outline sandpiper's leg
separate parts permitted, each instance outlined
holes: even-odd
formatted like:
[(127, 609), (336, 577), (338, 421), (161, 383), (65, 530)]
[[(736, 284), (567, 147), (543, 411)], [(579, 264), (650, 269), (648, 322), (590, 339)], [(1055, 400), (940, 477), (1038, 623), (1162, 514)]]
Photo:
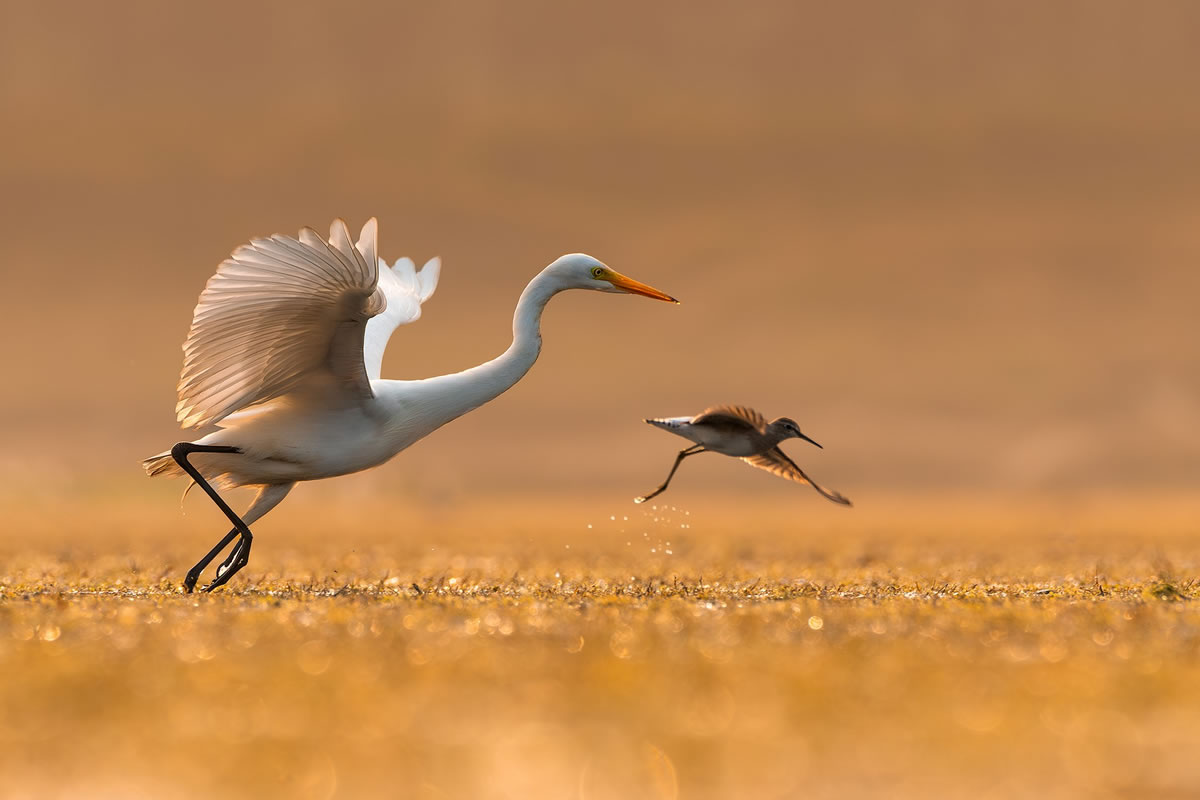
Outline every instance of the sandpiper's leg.
[[(195, 583), (200, 573), (207, 565), (237, 534), (244, 540), (252, 537), (248, 526), (228, 505), (202, 475), (188, 460), (188, 456), (194, 453), (218, 453), (235, 454), (243, 452), (238, 448), (230, 446), (202, 445), (189, 442), (179, 442), (172, 448), (171, 455), (180, 466), (209, 496), (234, 525), (234, 529), (228, 534), (199, 562), (190, 570), (185, 578), (185, 587), (189, 593), (193, 591)], [(239, 548), (235, 545), (235, 554)]]
[(643, 503), (666, 490), (672, 478), (683, 459), (688, 456), (708, 451), (703, 446), (698, 444), (680, 451), (665, 481), (654, 491), (642, 497), (635, 498), (634, 503)]

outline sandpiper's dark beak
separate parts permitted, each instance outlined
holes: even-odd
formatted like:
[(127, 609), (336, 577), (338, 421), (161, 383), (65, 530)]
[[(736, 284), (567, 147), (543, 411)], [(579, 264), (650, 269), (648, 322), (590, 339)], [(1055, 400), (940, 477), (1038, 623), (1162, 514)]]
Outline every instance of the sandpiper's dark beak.
[(797, 438), (801, 438), (821, 449), (823, 449), (822, 445), (821, 445), (803, 433), (799, 433)]

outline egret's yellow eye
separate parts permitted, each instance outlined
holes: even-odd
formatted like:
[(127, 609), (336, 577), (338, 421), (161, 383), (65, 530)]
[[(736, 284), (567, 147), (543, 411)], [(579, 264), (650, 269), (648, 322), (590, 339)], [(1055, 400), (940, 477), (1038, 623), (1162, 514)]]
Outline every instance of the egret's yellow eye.
[(599, 279), (603, 277), (605, 271), (603, 267), (594, 267), (591, 271), (592, 276), (597, 279)]

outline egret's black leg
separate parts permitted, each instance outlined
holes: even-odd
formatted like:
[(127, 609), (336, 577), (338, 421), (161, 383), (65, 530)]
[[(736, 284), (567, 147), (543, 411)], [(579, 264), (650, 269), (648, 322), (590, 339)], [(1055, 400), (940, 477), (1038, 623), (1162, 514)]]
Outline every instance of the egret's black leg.
[(236, 535), (240, 535), (240, 540), (234, 548), (234, 555), (242, 550), (242, 544), (246, 543), (244, 557), (238, 565), (221, 576), (207, 590), (223, 584), (248, 561), (248, 543), (253, 537), (247, 525), (225, 502), (201, 474), (188, 460), (188, 456), (194, 453), (242, 453), (239, 448), (230, 446), (202, 445), (189, 442), (181, 442), (172, 447), (171, 455), (180, 466), (205, 492), (230, 520), (234, 526), (234, 530), (227, 534), (216, 547), (190, 570), (185, 580), (185, 587), (191, 592), (201, 571), (229, 542)]
[(229, 554), (217, 568), (215, 580), (205, 587), (204, 591), (210, 592), (228, 582), (230, 578), (248, 563), (253, 537), (241, 537), (237, 542)]
[(204, 592), (210, 592), (219, 587), (224, 585), (242, 568), (248, 564), (249, 556), (253, 539), (252, 534), (240, 538), (227, 558), (218, 566), (216, 576), (212, 582), (204, 588)]
[(635, 498), (635, 503), (643, 503), (666, 490), (672, 478), (683, 459), (688, 456), (708, 451), (702, 445), (698, 444), (680, 451), (665, 481), (654, 491), (642, 497)]
[(240, 537), (227, 556), (218, 566), (216, 570), (216, 575), (219, 576), (229, 569), (231, 565), (237, 561), (244, 542)]
[(188, 593), (192, 593), (201, 573), (207, 566), (239, 533), (238, 529), (234, 528), (205, 556), (190, 569), (185, 577), (184, 585)]

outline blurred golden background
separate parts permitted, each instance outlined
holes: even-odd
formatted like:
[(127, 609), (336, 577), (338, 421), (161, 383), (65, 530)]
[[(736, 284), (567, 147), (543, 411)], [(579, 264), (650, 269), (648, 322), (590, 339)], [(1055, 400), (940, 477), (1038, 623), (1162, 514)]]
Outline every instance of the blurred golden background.
[[(343, 479), (449, 499), (489, 491), (595, 488), (631, 496), (659, 482), (680, 442), (639, 422), (733, 400), (791, 416), (828, 449), (802, 453), (815, 476), (854, 497), (868, 490), (928, 488), (992, 492), (1193, 486), (1200, 475), (1200, 373), (1196, 358), (1200, 189), (1197, 6), (1181, 2), (946, 3), (770, 3), (703, 9), (688, 3), (408, 3), (8, 4), (0, 31), (0, 90), (5, 122), (0, 351), (8, 376), (0, 396), (0, 474), (10, 486), (142, 480), (137, 461), (180, 438), (172, 415), (181, 351), (196, 296), (221, 259), (249, 237), (378, 216), (384, 256), (444, 257), (443, 282), (420, 322), (393, 337), (384, 376), (420, 377), (458, 370), (496, 355), (507, 345), (512, 307), (525, 282), (560, 253), (583, 250), (682, 299), (682, 307), (572, 293), (548, 308), (542, 361), (514, 391), (425, 440), (376, 473)], [(691, 463), (672, 492), (686, 499), (715, 486), (783, 495), (796, 488), (718, 460)]]

